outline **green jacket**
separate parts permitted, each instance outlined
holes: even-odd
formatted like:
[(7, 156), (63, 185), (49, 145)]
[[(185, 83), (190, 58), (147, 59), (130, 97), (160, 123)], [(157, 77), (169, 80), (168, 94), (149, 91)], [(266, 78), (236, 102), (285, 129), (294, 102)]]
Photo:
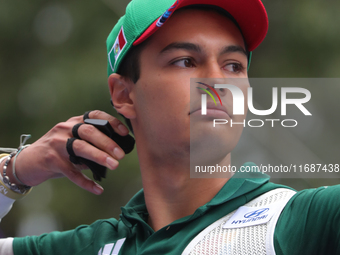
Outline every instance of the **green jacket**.
[[(196, 210), (194, 214), (177, 220), (155, 233), (146, 222), (148, 214), (145, 203), (143, 190), (137, 193), (122, 210), (119, 220), (113, 219), (99, 220), (88, 226), (80, 226), (73, 230), (62, 232), (54, 232), (36, 237), (15, 238), (13, 243), (14, 255), (60, 255), (92, 255), (137, 254), (141, 255), (162, 254), (181, 254), (192, 239), (208, 226), (224, 216), (232, 212), (260, 195), (277, 188), (288, 187), (269, 182), (269, 176), (259, 173), (252, 173), (246, 178), (238, 178), (237, 172), (211, 201)], [(331, 186), (333, 187), (304, 190), (296, 193), (289, 201), (279, 217), (274, 234), (274, 245), (276, 254), (292, 255), (297, 254), (340, 254), (339, 227), (340, 186)]]

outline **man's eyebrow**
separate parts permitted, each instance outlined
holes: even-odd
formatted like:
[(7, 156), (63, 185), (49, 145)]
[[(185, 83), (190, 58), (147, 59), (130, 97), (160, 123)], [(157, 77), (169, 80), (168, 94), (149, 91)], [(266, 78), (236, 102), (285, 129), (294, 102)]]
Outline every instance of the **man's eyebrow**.
[[(202, 51), (201, 47), (198, 45), (193, 43), (183, 42), (175, 42), (170, 44), (163, 49), (162, 49), (160, 53), (162, 54), (162, 53), (177, 49), (181, 49), (201, 53)], [(246, 50), (242, 47), (238, 45), (230, 45), (225, 47), (220, 51), (220, 55), (221, 55), (234, 52), (238, 52), (243, 53), (246, 57), (247, 55), (247, 54)]]
[(247, 52), (246, 51), (243, 47), (236, 45), (229, 45), (231, 46), (227, 46), (220, 51), (220, 55), (222, 55), (227, 53), (238, 52), (242, 53), (246, 56), (247, 56)]
[(170, 44), (163, 49), (162, 49), (160, 53), (162, 54), (162, 53), (176, 49), (181, 49), (190, 51), (194, 51), (199, 53), (202, 52), (202, 51), (199, 45), (191, 43), (183, 42), (175, 42)]

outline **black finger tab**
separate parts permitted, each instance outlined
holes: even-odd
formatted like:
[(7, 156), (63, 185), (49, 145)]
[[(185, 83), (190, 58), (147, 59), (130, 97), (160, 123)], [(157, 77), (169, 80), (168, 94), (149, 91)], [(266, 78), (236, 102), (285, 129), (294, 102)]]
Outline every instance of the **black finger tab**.
[(86, 114), (83, 115), (83, 120), (85, 121), (87, 119), (91, 119), (89, 117), (89, 113), (92, 111), (88, 111), (84, 113)]
[(99, 119), (87, 119), (89, 120), (85, 120), (85, 124), (90, 124), (94, 126), (99, 130), (116, 142), (123, 150), (126, 154), (130, 153), (134, 148), (135, 142), (135, 140), (131, 135), (121, 136), (115, 132), (111, 126), (108, 121)]
[(84, 124), (85, 123), (79, 123), (75, 125), (74, 125), (72, 129), (72, 133), (74, 138), (81, 139), (78, 133), (78, 130), (80, 126)]
[(79, 161), (83, 164), (84, 164), (89, 167), (90, 170), (92, 171), (94, 179), (97, 181), (101, 181), (103, 179), (101, 178), (106, 178), (106, 167), (97, 163), (81, 157), (78, 157)]
[(71, 163), (76, 164), (83, 164), (79, 161), (79, 157), (69, 156), (69, 161), (70, 159)]
[(76, 156), (73, 150), (73, 142), (77, 139), (73, 137), (67, 140), (66, 146), (67, 152), (68, 152), (70, 161), (74, 164), (81, 164), (80, 160), (79, 162), (79, 157)]
[(73, 137), (67, 140), (66, 147), (67, 151), (69, 155), (69, 160), (74, 164), (84, 164), (89, 167), (89, 168), (93, 173), (94, 180), (101, 181), (101, 179), (106, 177), (106, 167), (94, 162), (84, 158), (76, 156), (75, 154), (72, 146), (74, 141), (78, 139)]

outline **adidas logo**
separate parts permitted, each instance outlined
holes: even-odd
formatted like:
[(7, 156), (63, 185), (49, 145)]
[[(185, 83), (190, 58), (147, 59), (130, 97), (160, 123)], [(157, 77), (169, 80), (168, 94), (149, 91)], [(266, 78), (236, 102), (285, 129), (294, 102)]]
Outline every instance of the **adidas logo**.
[(119, 252), (122, 246), (126, 239), (127, 238), (122, 238), (124, 239), (120, 239), (115, 243), (106, 244), (104, 247), (99, 250), (98, 255), (118, 255)]

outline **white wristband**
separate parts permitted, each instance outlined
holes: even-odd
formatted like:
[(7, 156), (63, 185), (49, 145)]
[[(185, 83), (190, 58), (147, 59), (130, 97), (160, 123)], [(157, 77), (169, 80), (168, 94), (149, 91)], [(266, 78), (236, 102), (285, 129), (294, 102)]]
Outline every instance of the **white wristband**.
[[(0, 220), (10, 211), (15, 200), (16, 199), (12, 199), (6, 196), (1, 192), (0, 193)], [(4, 157), (0, 159), (0, 163), (1, 165), (2, 161), (7, 159), (7, 157)], [(0, 176), (1, 181), (3, 180), (2, 177), (1, 173)]]

